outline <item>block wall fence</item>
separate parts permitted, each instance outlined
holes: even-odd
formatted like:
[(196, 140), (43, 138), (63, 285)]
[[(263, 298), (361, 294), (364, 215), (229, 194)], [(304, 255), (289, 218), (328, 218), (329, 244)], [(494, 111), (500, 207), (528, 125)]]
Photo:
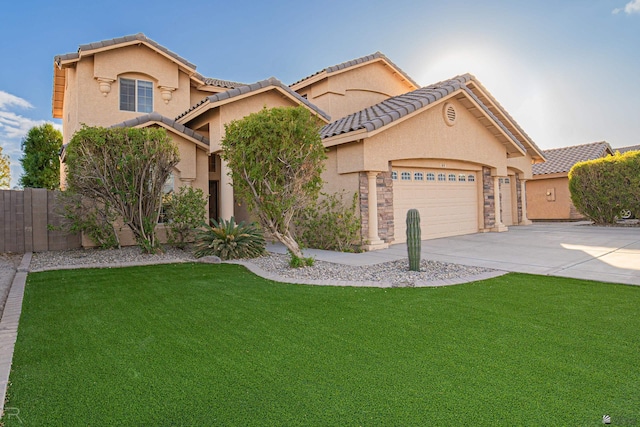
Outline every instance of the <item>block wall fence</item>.
[(23, 190), (0, 190), (0, 253), (15, 253), (36, 252), (81, 248), (81, 238), (80, 233), (73, 234), (61, 231), (53, 231), (50, 226), (61, 226), (61, 218), (57, 213), (57, 192), (44, 189), (28, 188)]

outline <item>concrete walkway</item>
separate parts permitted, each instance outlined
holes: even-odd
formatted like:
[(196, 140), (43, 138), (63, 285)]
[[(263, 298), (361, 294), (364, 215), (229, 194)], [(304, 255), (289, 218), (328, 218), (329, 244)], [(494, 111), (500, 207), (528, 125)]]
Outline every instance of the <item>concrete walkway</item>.
[[(604, 227), (590, 226), (583, 223), (538, 223), (527, 226), (510, 226), (508, 232), (498, 233), (482, 233), (422, 241), (422, 255), (425, 259), (491, 268), (505, 271), (568, 277), (634, 285), (640, 285), (640, 227)], [(358, 254), (349, 254), (318, 250), (304, 250), (305, 254), (320, 260), (351, 265), (366, 265), (406, 258), (407, 252), (405, 244), (396, 244), (388, 249)], [(285, 247), (270, 244), (269, 251), (285, 253)]]

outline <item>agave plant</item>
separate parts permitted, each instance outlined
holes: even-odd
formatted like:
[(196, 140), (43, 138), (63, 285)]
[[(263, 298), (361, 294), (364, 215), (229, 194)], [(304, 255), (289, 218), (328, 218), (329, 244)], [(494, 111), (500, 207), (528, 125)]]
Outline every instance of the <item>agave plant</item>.
[(219, 257), (224, 260), (244, 258), (252, 258), (260, 256), (265, 253), (265, 240), (262, 230), (255, 224), (246, 224), (242, 222), (236, 224), (235, 220), (232, 216), (229, 221), (221, 219), (218, 221), (211, 219), (212, 225), (206, 225), (198, 231), (195, 241), (195, 251), (194, 255), (198, 258), (205, 256), (214, 255)]

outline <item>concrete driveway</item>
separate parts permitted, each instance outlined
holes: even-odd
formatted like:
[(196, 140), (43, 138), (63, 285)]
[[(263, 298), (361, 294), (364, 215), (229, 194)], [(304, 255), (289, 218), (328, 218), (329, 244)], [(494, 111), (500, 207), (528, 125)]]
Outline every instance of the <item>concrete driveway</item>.
[[(636, 285), (640, 285), (640, 227), (598, 227), (582, 223), (538, 223), (527, 226), (510, 226), (508, 232), (496, 233), (482, 233), (422, 241), (422, 255), (424, 259), (486, 267), (506, 271), (559, 276)], [(305, 254), (321, 260), (351, 265), (369, 265), (408, 257), (406, 244), (396, 244), (387, 249), (359, 254), (353, 254), (316, 250), (305, 250)], [(271, 246), (270, 250), (285, 253), (284, 247)]]
[[(470, 265), (487, 267), (514, 272), (518, 272), (569, 277), (627, 284), (640, 285), (640, 227), (600, 227), (585, 225), (581, 223), (537, 223), (529, 226), (510, 226), (508, 232), (498, 233), (484, 233), (422, 241), (422, 253), (424, 258)], [(406, 245), (401, 244), (390, 247), (389, 252), (406, 253)]]

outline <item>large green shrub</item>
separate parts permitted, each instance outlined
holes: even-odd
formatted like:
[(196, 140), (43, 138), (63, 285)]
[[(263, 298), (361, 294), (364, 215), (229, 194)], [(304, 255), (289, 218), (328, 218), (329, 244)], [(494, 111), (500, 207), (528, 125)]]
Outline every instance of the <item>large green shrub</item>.
[(246, 258), (252, 258), (260, 256), (265, 253), (265, 239), (262, 231), (256, 224), (246, 224), (243, 222), (236, 224), (235, 220), (232, 216), (230, 220), (222, 220), (216, 221), (211, 219), (212, 226), (206, 225), (198, 231), (196, 237), (195, 250), (195, 255), (198, 259), (203, 256), (214, 255), (219, 257), (224, 260)]
[(640, 152), (631, 152), (583, 162), (576, 163), (569, 172), (569, 187), (572, 201), (575, 207), (588, 218), (598, 224), (608, 224), (615, 223), (619, 216), (622, 209), (628, 209), (636, 215), (640, 214)]
[(195, 189), (191, 187), (181, 187), (177, 193), (172, 193), (163, 200), (165, 211), (165, 221), (167, 229), (167, 240), (169, 244), (182, 249), (187, 245), (187, 243), (193, 241), (196, 229), (200, 226), (206, 215), (206, 205), (207, 201), (201, 189)]
[(333, 250), (345, 252), (357, 250), (361, 242), (361, 221), (356, 211), (358, 194), (354, 193), (350, 205), (344, 201), (345, 192), (331, 194), (321, 193), (321, 197), (318, 203), (310, 205), (296, 218), (296, 226), (300, 235), (300, 240), (305, 246), (318, 249)]
[(153, 253), (161, 249), (155, 231), (161, 211), (163, 187), (170, 175), (173, 168), (179, 161), (178, 147), (169, 137), (163, 128), (105, 128), (83, 126), (73, 137), (66, 149), (67, 189), (100, 205), (109, 206), (132, 232), (136, 241), (144, 252)]

